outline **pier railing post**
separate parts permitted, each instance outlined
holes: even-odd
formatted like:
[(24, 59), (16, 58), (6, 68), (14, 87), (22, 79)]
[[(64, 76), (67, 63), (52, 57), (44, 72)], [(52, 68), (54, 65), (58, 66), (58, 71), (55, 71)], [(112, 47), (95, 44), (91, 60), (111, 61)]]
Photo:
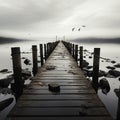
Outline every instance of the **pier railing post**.
[(93, 84), (96, 84), (97, 86), (98, 82), (99, 70), (99, 66), (100, 52), (100, 48), (94, 48), (94, 53), (93, 66), (93, 76), (92, 80)]
[(33, 63), (33, 75), (35, 76), (38, 70), (37, 55), (37, 46), (36, 45), (32, 45), (32, 51)]
[(78, 45), (75, 45), (75, 59), (77, 63), (78, 60)]
[(120, 88), (119, 91), (118, 102), (117, 115), (117, 119), (115, 120), (120, 120)]
[(14, 84), (12, 84), (11, 90), (12, 88), (13, 92), (15, 92), (16, 101), (22, 93), (23, 91), (24, 81), (22, 79), (22, 72), (21, 63), (21, 59), (20, 48), (18, 47), (14, 47), (10, 49), (12, 50), (11, 51), (13, 66), (14, 80)]
[(44, 62), (43, 59), (43, 46), (44, 45), (40, 44), (40, 56), (41, 66), (42, 66)]
[(79, 51), (80, 57), (80, 67), (82, 70), (83, 66), (83, 46), (80, 46), (80, 53)]
[(47, 58), (47, 53), (46, 44), (44, 44), (44, 55), (45, 61)]
[(72, 46), (72, 55), (74, 59), (74, 54), (75, 56), (74, 52), (75, 54), (74, 49), (74, 43)]

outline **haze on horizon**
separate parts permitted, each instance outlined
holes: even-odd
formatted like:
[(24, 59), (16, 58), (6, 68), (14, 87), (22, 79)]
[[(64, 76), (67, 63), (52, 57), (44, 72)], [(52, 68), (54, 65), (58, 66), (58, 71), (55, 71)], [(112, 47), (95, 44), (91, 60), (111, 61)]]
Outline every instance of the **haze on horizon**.
[[(64, 35), (69, 38), (92, 37), (120, 37), (120, 5), (120, 1), (118, 0), (19, 0), (21, 1), (15, 0), (0, 0), (0, 36), (11, 37), (23, 38), (32, 39), (38, 39), (42, 37), (51, 38), (51, 37), (60, 36), (64, 36)], [(73, 32), (72, 30), (75, 26), (75, 30)], [(78, 29), (80, 28), (82, 29), (79, 32)], [(84, 25), (87, 27), (80, 27)]]

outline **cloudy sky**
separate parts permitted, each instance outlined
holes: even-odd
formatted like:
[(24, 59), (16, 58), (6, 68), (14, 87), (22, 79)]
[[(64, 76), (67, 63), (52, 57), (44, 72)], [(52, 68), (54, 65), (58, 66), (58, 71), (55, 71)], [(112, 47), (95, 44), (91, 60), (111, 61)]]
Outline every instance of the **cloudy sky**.
[[(120, 35), (120, 0), (0, 0), (0, 36), (16, 37), (20, 38), (37, 39), (44, 37), (48, 38), (55, 37), (56, 35), (60, 37), (64, 36), (64, 35), (69, 38), (72, 37), (119, 37)], [(73, 32), (72, 30), (75, 26), (75, 30)], [(84, 25), (87, 27), (82, 27), (82, 25)], [(78, 29), (81, 28), (80, 32)]]

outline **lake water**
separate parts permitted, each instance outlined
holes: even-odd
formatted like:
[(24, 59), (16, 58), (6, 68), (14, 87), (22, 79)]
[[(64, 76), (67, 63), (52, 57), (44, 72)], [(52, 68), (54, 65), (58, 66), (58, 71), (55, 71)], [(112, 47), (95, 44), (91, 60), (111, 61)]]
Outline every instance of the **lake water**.
[[(24, 57), (30, 59), (32, 63), (32, 56), (31, 51), (32, 45), (37, 45), (37, 46), (39, 50), (39, 45), (40, 43), (44, 43), (52, 41), (54, 41), (55, 40), (50, 40), (44, 41), (40, 40), (42, 41), (33, 41), (17, 42), (10, 44), (0, 44), (0, 70), (7, 68), (10, 71), (12, 71), (12, 67), (11, 52), (11, 47), (19, 47), (21, 48), (21, 52), (31, 52), (28, 54), (21, 54), (21, 57)], [(110, 88), (110, 92), (107, 94), (106, 95), (102, 93), (102, 92), (99, 88), (98, 93), (99, 98), (103, 101), (103, 102), (107, 108), (110, 113), (113, 117), (114, 119), (116, 116), (117, 107), (118, 99), (114, 91), (115, 88), (119, 88), (120, 84), (120, 80), (119, 82), (118, 78), (107, 78), (108, 82), (109, 80)], [(107, 43), (105, 44), (98, 43), (100, 44), (80, 43), (79, 42), (75, 44), (78, 44), (91, 52), (93, 52), (93, 49), (96, 48), (101, 48), (101, 56), (105, 58), (109, 58), (116, 61), (118, 63), (120, 63), (120, 58), (119, 54), (120, 48), (120, 44), (111, 44)], [(108, 71), (109, 70), (105, 67), (107, 66), (111, 66), (115, 65), (109, 62), (100, 62), (100, 69), (106, 71)], [(29, 68), (27, 69), (32, 70), (32, 64), (31, 65), (25, 65), (22, 59), (22, 69), (24, 69)], [(4, 120), (5, 115), (7, 114), (6, 110), (2, 110), (4, 111), (0, 112), (0, 120)], [(0, 101), (1, 101), (6, 97), (10, 97), (10, 95), (6, 94), (7, 95), (0, 94)], [(11, 73), (6, 74), (0, 73), (0, 74), (0, 79), (4, 78), (8, 75), (13, 73)], [(87, 57), (85, 58), (92, 66), (93, 60)], [(9, 106), (7, 111), (9, 111), (15, 103), (13, 103)], [(39, 52), (38, 51), (38, 56), (39, 56)], [(120, 72), (120, 69), (116, 69), (119, 70)], [(38, 58), (39, 61), (39, 57)], [(4, 117), (3, 115), (4, 113)]]

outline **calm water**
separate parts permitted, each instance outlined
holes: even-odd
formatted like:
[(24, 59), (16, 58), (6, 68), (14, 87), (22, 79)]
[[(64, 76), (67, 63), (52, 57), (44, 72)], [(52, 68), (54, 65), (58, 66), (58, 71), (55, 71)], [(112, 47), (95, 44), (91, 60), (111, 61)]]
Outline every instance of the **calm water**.
[[(7, 68), (10, 71), (12, 71), (12, 67), (11, 52), (11, 47), (19, 47), (21, 48), (21, 52), (31, 52), (32, 45), (37, 45), (39, 50), (39, 44), (41, 43), (45, 43), (50, 41), (51, 40), (45, 41), (45, 42), (41, 40), (42, 41), (35, 41), (21, 42), (9, 44), (4, 44), (0, 45), (0, 70), (3, 69)], [(119, 82), (118, 78), (107, 78), (110, 84), (110, 92), (106, 95), (101, 92), (101, 90), (98, 90), (98, 95), (105, 105), (110, 113), (114, 118), (116, 117), (117, 105), (118, 99), (115, 94), (114, 91), (115, 88), (119, 88), (120, 84), (120, 80)], [(97, 47), (101, 48), (101, 56), (107, 58), (109, 58), (116, 61), (118, 63), (120, 63), (120, 55), (119, 57), (120, 45), (118, 44), (84, 44), (77, 43), (75, 44), (83, 45), (84, 49), (88, 49), (91, 52), (93, 52), (93, 49)], [(100, 69), (103, 70), (108, 71), (108, 69), (106, 69), (106, 66), (113, 66), (113, 64), (108, 62), (100, 62)], [(0, 112), (0, 118), (1, 120), (5, 118), (2, 116), (4, 113), (4, 117), (7, 113), (6, 111), (9, 111), (15, 103), (15, 102), (8, 106), (8, 110), (3, 110), (5, 111)], [(32, 70), (32, 65), (30, 65), (28, 66), (23, 63), (23, 59), (22, 62), (22, 67), (23, 69), (28, 68), (30, 70)], [(22, 54), (21, 57), (25, 57), (31, 60), (32, 54), (30, 53), (28, 54)], [(0, 101), (6, 97), (10, 97), (10, 95), (4, 95), (0, 94)], [(12, 73), (6, 74), (4, 74), (0, 73), (0, 79), (1, 79)], [(86, 60), (89, 61), (90, 65), (92, 65), (93, 61), (87, 57)], [(39, 52), (38, 55), (39, 56)], [(39, 57), (38, 58), (39, 61)], [(120, 70), (119, 68), (118, 70)], [(32, 61), (31, 62), (32, 64)]]

